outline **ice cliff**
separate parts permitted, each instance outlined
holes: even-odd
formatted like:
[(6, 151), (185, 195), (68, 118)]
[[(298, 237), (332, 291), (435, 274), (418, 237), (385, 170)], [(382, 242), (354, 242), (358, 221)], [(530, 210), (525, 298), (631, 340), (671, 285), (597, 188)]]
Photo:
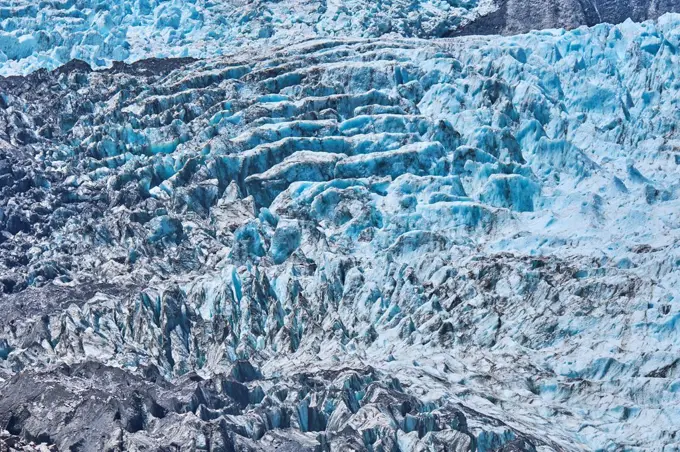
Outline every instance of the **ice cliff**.
[[(182, 8), (142, 1), (109, 3), (71, 18), (82, 2), (26, 4), (19, 16), (0, 9), (4, 31), (30, 30), (44, 11), (65, 16), (70, 27), (91, 26), (80, 38), (99, 49), (46, 60), (54, 30), (39, 32), (4, 47), (3, 71), (55, 65), (69, 57), (135, 59), (145, 55), (144, 44), (119, 47), (118, 32), (144, 43), (151, 39), (171, 40), (170, 56), (196, 36), (213, 47), (210, 58), (149, 59), (96, 71), (78, 59), (56, 69), (0, 79), (0, 379), (0, 425), (16, 440), (51, 443), (61, 450), (380, 451), (480, 451), (677, 450), (680, 397), (679, 323), (680, 229), (680, 15), (667, 14), (655, 21), (536, 32), (512, 37), (406, 38), (317, 38), (279, 47), (246, 45), (226, 56), (217, 56), (210, 37), (250, 23), (224, 19), (224, 26), (187, 29), (173, 25), (221, 18), (204, 13), (199, 0)], [(292, 31), (309, 25), (283, 14)], [(149, 14), (117, 15), (111, 11), (129, 7)], [(471, 1), (454, 6), (468, 12), (482, 6)], [(346, 13), (348, 28), (362, 19)], [(265, 8), (286, 8), (284, 1)]]

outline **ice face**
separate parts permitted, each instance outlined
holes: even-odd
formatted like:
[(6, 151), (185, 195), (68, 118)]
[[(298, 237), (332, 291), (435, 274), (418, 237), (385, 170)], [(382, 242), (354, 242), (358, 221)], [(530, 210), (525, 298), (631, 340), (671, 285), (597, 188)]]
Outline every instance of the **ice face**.
[[(0, 279), (6, 316), (0, 316), (0, 392), (0, 423), (29, 438), (45, 434), (61, 447), (140, 449), (149, 445), (217, 444), (221, 450), (270, 450), (276, 447), (369, 450), (434, 450), (444, 444), (459, 450), (655, 450), (677, 446), (678, 362), (678, 211), (680, 16), (668, 14), (655, 21), (538, 32), (519, 36), (442, 39), (323, 39), (306, 41), (277, 50), (244, 48), (239, 54), (204, 59), (149, 60), (97, 72), (77, 61), (53, 71), (0, 80)], [(159, 26), (180, 31), (188, 9), (171, 6), (136, 2)]]

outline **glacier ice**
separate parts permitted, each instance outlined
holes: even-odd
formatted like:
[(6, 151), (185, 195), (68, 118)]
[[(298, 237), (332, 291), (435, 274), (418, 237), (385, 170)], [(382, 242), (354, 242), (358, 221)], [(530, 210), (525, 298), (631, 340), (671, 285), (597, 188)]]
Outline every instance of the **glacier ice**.
[[(0, 81), (0, 305), (0, 425), (11, 435), (81, 450), (138, 450), (175, 445), (186, 450), (506, 450), (672, 450), (677, 449), (679, 276), (678, 163), (680, 159), (680, 14), (667, 14), (654, 21), (535, 32), (509, 37), (468, 36), (451, 39), (420, 39), (380, 33), (348, 38), (332, 26), (355, 27), (362, 19), (329, 2), (328, 35), (277, 48), (251, 45), (224, 56), (210, 49), (186, 59), (180, 48), (214, 33), (216, 49), (236, 22), (217, 23), (206, 3), (115, 2), (86, 14), (87, 0), (22, 6), (23, 16), (1, 11), (7, 72), (59, 66), (62, 56), (39, 62), (57, 37), (38, 31), (19, 42), (11, 29), (29, 29), (40, 10), (95, 24), (67, 58), (82, 56), (85, 60)], [(308, 26), (287, 15), (268, 12), (287, 7), (283, 1), (243, 16), (238, 24), (264, 40)], [(171, 43), (169, 58), (112, 64), (108, 59), (136, 60), (147, 52), (135, 44), (127, 48), (114, 38), (123, 31), (116, 11), (134, 7), (126, 33), (154, 49), (151, 33)], [(484, 3), (457, 2), (462, 10), (472, 11)], [(191, 20), (207, 24), (186, 32)]]
[[(236, 55), (244, 48), (276, 49), (299, 42), (300, 38), (355, 37), (443, 37), (459, 34), (503, 34), (550, 28), (571, 28), (603, 22), (619, 23), (630, 17), (637, 21), (656, 18), (665, 13), (678, 11), (678, 0), (591, 0), (560, 0), (559, 5), (543, 0), (385, 0), (377, 3), (365, 0), (337, 1), (318, 0), (310, 1), (286, 0), (271, 2), (256, 0), (247, 2), (202, 0), (55, 0), (35, 2), (30, 0), (6, 0), (0, 3), (0, 75), (26, 74), (41, 68), (52, 70), (73, 59), (80, 59), (95, 67), (109, 67), (117, 61), (131, 62), (148, 58), (189, 57), (200, 58), (223, 55)], [(656, 50), (661, 44), (660, 38), (649, 36), (641, 44), (643, 49)], [(349, 71), (342, 76), (356, 77), (371, 71), (368, 66), (358, 65), (356, 74)], [(288, 74), (287, 79), (294, 79), (296, 74)]]

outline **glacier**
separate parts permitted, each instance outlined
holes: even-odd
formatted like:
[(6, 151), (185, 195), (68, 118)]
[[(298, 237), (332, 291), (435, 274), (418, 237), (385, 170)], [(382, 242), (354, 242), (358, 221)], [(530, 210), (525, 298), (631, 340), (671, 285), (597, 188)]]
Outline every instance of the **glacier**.
[(26, 74), (42, 68), (52, 70), (74, 59), (86, 61), (92, 67), (109, 67), (116, 61), (132, 62), (147, 58), (190, 57), (200, 58), (239, 54), (244, 47), (252, 50), (277, 48), (311, 38), (446, 37), (461, 34), (514, 34), (549, 28), (572, 28), (604, 22), (619, 23), (630, 17), (638, 22), (659, 17), (665, 13), (680, 11), (680, 0), (560, 0), (556, 2), (541, 0), (382, 0), (376, 3), (368, 0), (316, 0), (310, 1), (288, 0), (268, 1), (206, 0), (46, 0), (37, 2), (29, 0), (6, 0), (0, 3), (0, 76)]
[(116, 61), (135, 61), (150, 57), (201, 57), (237, 54), (243, 47), (266, 48), (296, 43), (301, 37), (353, 36), (372, 37), (389, 34), (412, 36), (440, 35), (494, 9), (492, 0), (424, 0), (420, 1), (390, 0), (377, 4), (364, 0), (349, 2), (318, 0), (307, 2), (291, 0), (272, 2), (258, 0), (253, 2), (198, 0), (188, 2), (177, 0), (64, 0), (35, 2), (28, 0), (14, 0), (0, 5), (0, 75), (25, 74), (40, 68), (53, 69), (73, 59), (85, 60), (93, 67), (107, 67)]
[[(0, 388), (0, 438), (47, 444), (60, 450), (381, 451), (666, 451), (679, 449), (679, 298), (680, 15), (669, 13), (649, 21), (536, 31), (519, 36), (442, 36), (370, 31), (363, 17), (340, 18), (328, 5), (324, 35), (309, 35), (284, 2), (266, 4), (277, 14), (252, 13), (245, 22), (233, 22), (220, 2), (108, 2), (106, 7), (86, 0), (1, 8), (3, 55), (0, 90)], [(77, 43), (51, 46), (62, 38), (37, 30), (43, 11), (60, 17)], [(458, 19), (490, 4), (460, 1)], [(268, 17), (291, 21), (264, 30), (253, 25)], [(16, 30), (31, 30), (32, 37), (17, 37)], [(223, 55), (221, 39), (234, 40)], [(114, 13), (131, 7), (136, 14)]]

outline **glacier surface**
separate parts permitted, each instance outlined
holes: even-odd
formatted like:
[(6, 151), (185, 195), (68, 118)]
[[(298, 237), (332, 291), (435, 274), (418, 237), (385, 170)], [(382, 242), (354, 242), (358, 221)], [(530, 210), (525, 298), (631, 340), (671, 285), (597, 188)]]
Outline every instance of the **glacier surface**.
[[(679, 305), (680, 15), (667, 14), (655, 21), (536, 32), (512, 37), (464, 37), (448, 39), (325, 37), (272, 48), (245, 45), (236, 53), (204, 59), (151, 59), (95, 71), (83, 61), (0, 81), (0, 305), (0, 424), (11, 434), (73, 450), (271, 450), (468, 451), (677, 450), (680, 413)], [(163, 39), (145, 21), (174, 30), (194, 13), (190, 6), (174, 14), (170, 3), (127, 30), (140, 40)], [(12, 71), (43, 64), (34, 48), (3, 67)], [(114, 58), (135, 59), (145, 53), (136, 44)], [(113, 16), (101, 8), (102, 27)]]
[(0, 76), (26, 74), (41, 68), (52, 70), (74, 59), (86, 61), (93, 67), (110, 67), (114, 61), (133, 62), (145, 58), (190, 57), (200, 58), (238, 54), (245, 47), (256, 51), (297, 43), (301, 39), (339, 37), (417, 37), (421, 38), (446, 37), (458, 34), (509, 34), (549, 28), (571, 28), (605, 22), (617, 24), (629, 18), (637, 22), (656, 18), (667, 12), (680, 12), (680, 0), (444, 0), (314, 0), (310, 1), (292, 0), (266, 1), (262, 0), (44, 0), (6, 0), (0, 3)]

